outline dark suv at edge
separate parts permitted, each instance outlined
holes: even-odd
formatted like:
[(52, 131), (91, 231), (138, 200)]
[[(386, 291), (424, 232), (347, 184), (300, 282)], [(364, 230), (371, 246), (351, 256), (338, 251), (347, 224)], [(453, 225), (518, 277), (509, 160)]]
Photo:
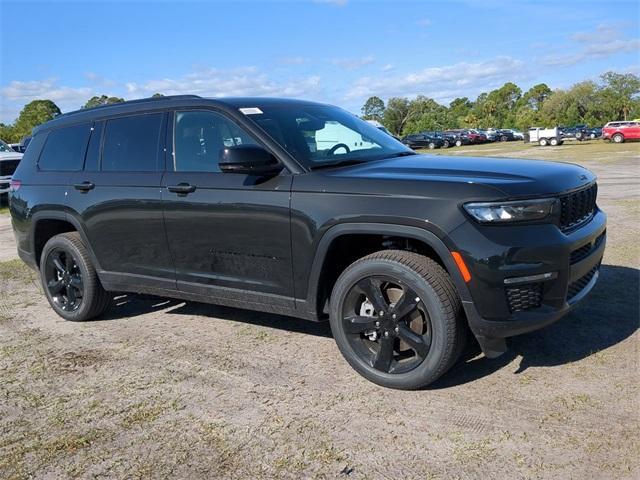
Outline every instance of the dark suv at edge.
[(304, 101), (256, 98), (203, 99), (192, 95), (127, 102), (64, 114), (34, 130), (33, 140), (12, 180), (10, 208), (20, 257), (40, 273), (45, 293), (55, 312), (69, 321), (89, 320), (109, 308), (112, 292), (138, 292), (279, 313), (311, 320), (329, 319), (334, 338), (347, 361), (367, 379), (388, 387), (410, 389), (430, 384), (452, 366), (461, 350), (468, 325), (489, 358), (505, 352), (505, 338), (540, 328), (564, 316), (595, 284), (605, 244), (606, 215), (596, 206), (597, 187), (593, 173), (576, 165), (540, 161), (420, 156), (388, 135), (339, 108)]

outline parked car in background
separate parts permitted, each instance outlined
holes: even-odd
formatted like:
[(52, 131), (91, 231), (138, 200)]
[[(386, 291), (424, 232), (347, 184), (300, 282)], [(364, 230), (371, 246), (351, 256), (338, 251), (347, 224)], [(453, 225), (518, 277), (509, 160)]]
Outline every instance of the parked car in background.
[(570, 127), (558, 127), (559, 129), (561, 138), (581, 141), (585, 139), (589, 138), (590, 131), (587, 125), (580, 124)]
[(468, 145), (474, 143), (471, 137), (467, 134), (465, 130), (456, 129), (454, 130), (448, 130), (443, 133), (454, 138), (455, 140), (455, 145), (459, 147), (463, 145)]
[(486, 143), (487, 141), (487, 137), (483, 132), (482, 134), (479, 130), (473, 129), (469, 129), (465, 131), (467, 132), (466, 133), (469, 137), (471, 139), (472, 143)]
[(426, 148), (430, 149), (441, 148), (444, 144), (443, 139), (434, 136), (430, 136), (420, 133), (418, 134), (411, 134), (406, 136), (401, 139), (402, 143), (409, 147), (409, 148), (416, 149)]
[(503, 142), (510, 141), (514, 141), (515, 137), (511, 130), (505, 129), (500, 129), (498, 130), (497, 131), (497, 140)]
[(589, 129), (588, 128), (588, 132), (589, 138), (594, 139), (602, 137), (602, 127), (594, 127)]
[(529, 143), (537, 143), (541, 146), (545, 146), (549, 145), (554, 146), (563, 145), (563, 140), (559, 128), (549, 128), (533, 127), (528, 130), (529, 136)]
[(640, 139), (640, 121), (616, 121), (614, 122), (609, 122), (602, 128), (602, 137), (603, 139), (612, 141), (616, 143), (621, 143), (628, 140), (636, 140)]
[(451, 135), (446, 134), (440, 131), (423, 131), (422, 134), (436, 138), (441, 139), (443, 143), (442, 148), (449, 148), (455, 146), (455, 137)]
[(14, 151), (8, 144), (1, 140), (0, 141), (0, 201), (2, 201), (8, 192), (10, 187), (12, 176), (18, 166), (23, 155), (22, 153)]
[(517, 130), (511, 129), (506, 129), (509, 130), (514, 135), (514, 139), (517, 140), (524, 140), (524, 133)]

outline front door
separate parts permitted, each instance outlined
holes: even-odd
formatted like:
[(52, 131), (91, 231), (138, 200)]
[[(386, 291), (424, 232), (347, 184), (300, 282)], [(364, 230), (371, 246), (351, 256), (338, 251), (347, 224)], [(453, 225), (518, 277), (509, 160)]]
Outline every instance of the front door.
[(219, 152), (227, 146), (259, 143), (234, 122), (221, 113), (210, 110), (175, 111), (170, 121), (166, 172), (163, 178), (162, 191), (166, 232), (175, 267), (178, 290), (221, 298), (229, 297), (237, 301), (253, 302), (266, 294), (272, 297), (268, 303), (281, 302), (290, 308), (293, 304), (290, 226), (290, 195), (292, 178), (285, 170), (279, 175), (269, 179), (232, 173), (222, 173), (218, 167)]

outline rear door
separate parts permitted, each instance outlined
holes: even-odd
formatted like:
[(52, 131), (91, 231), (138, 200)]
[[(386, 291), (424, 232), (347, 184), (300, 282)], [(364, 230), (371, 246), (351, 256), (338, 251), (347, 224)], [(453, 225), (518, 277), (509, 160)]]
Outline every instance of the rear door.
[(75, 174), (69, 191), (70, 199), (69, 203), (81, 220), (104, 277), (108, 281), (131, 281), (162, 288), (176, 289), (172, 263), (165, 238), (160, 189), (164, 163), (164, 141), (166, 125), (166, 112), (156, 112), (117, 117), (98, 122), (94, 125), (87, 152), (84, 170)]
[(179, 290), (216, 297), (230, 297), (248, 302), (259, 301), (266, 293), (271, 295), (270, 303), (281, 302), (284, 306), (293, 307), (293, 299), (290, 227), (290, 195), (292, 176), (285, 170), (278, 176), (266, 178), (234, 173), (222, 173), (217, 165), (221, 150), (229, 146), (260, 143), (223, 113), (212, 110), (185, 110), (173, 112), (167, 142), (167, 172), (164, 177), (162, 187), (167, 238), (175, 264), (177, 282)]

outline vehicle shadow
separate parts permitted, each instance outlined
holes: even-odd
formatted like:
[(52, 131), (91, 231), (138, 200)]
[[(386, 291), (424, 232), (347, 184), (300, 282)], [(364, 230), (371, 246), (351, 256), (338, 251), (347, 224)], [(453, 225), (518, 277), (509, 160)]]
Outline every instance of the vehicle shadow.
[(167, 315), (181, 315), (196, 316), (226, 320), (300, 333), (330, 338), (332, 336), (328, 322), (316, 322), (280, 315), (235, 308), (181, 300), (138, 294), (120, 294), (115, 298), (111, 308), (96, 321), (104, 321), (135, 317), (156, 311), (164, 310)]
[(489, 359), (481, 355), (477, 342), (471, 342), (458, 363), (442, 378), (430, 386), (429, 389), (441, 389), (467, 383), (491, 374), (507, 365), (517, 357), (521, 356), (520, 364), (515, 374), (523, 373), (527, 368), (541, 366), (553, 367), (577, 361), (617, 344), (632, 335), (640, 327), (640, 270), (633, 268), (609, 265), (602, 265), (599, 280), (590, 295), (565, 318), (541, 330), (508, 339), (508, 352), (495, 359)]

